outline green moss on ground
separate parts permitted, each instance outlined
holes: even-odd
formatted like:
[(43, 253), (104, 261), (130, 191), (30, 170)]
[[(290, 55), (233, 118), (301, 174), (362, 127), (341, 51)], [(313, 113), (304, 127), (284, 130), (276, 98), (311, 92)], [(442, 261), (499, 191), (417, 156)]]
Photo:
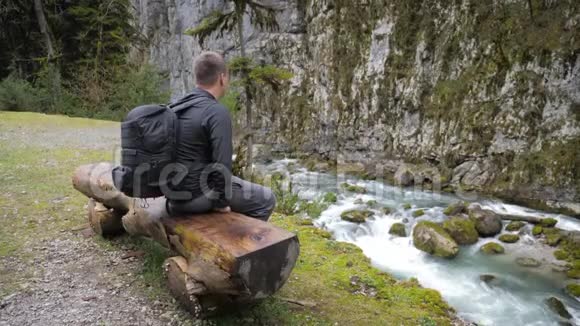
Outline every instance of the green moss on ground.
[[(450, 309), (437, 291), (420, 287), (416, 281), (399, 281), (373, 267), (360, 249), (353, 245), (329, 240), (328, 232), (309, 226), (301, 225), (302, 218), (275, 214), (270, 222), (298, 234), (301, 245), (301, 254), (288, 282), (278, 294), (242, 311), (210, 319), (214, 323), (220, 325), (346, 325), (353, 324), (410, 325), (424, 324), (451, 325)], [(21, 142), (0, 140), (0, 175), (6, 182), (0, 184), (0, 215), (7, 217), (0, 220), (0, 297), (18, 290), (20, 282), (28, 282), (33, 275), (12, 270), (4, 259), (17, 259), (32, 265), (36, 257), (26, 248), (35, 248), (40, 241), (75, 235), (79, 226), (86, 226), (86, 198), (71, 187), (70, 180), (71, 173), (78, 165), (112, 159), (112, 151), (80, 148), (55, 148), (35, 147), (34, 143), (23, 146)], [(110, 240), (95, 237), (91, 239), (107, 250), (120, 251), (128, 247), (145, 252), (139, 274), (132, 277), (132, 289), (142, 292), (153, 300), (170, 297), (163, 279), (161, 262), (171, 254), (155, 242), (142, 238), (123, 236)], [(91, 126), (102, 123), (89, 120), (21, 113), (10, 115), (0, 112), (1, 117), (10, 116), (13, 122), (0, 121), (1, 126), (18, 127), (29, 130), (32, 125), (50, 126), (54, 125)], [(286, 298), (316, 303), (313, 308), (299, 306), (288, 302)], [(370, 287), (377, 289), (376, 297), (360, 294), (360, 289)], [(355, 275), (358, 282), (350, 282)]]

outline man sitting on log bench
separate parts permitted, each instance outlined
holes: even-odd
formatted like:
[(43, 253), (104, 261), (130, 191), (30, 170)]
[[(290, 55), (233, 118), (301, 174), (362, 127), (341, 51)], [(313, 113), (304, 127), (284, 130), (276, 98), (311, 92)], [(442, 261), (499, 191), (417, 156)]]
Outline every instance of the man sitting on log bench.
[(231, 174), (233, 149), (232, 142), (232, 124), (230, 114), (227, 108), (217, 101), (225, 95), (229, 85), (229, 76), (225, 61), (220, 54), (213, 52), (204, 52), (195, 60), (194, 71), (197, 87), (190, 93), (172, 105), (173, 110), (179, 111), (177, 162), (188, 167), (188, 173), (174, 190), (180, 192), (186, 199), (177, 200), (173, 199), (168, 200), (167, 208), (170, 215), (181, 215), (203, 213), (212, 211), (223, 212), (233, 211), (252, 217), (267, 221), (275, 208), (275, 197), (270, 189), (241, 179)]

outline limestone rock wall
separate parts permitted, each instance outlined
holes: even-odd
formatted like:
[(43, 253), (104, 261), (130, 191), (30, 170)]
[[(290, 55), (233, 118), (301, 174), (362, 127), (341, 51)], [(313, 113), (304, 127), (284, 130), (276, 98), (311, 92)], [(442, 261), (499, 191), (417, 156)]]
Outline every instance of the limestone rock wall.
[[(363, 163), (371, 170), (376, 167), (393, 174), (402, 163), (411, 163), (410, 169), (437, 168), (444, 184), (457, 188), (481, 190), (521, 202), (580, 213), (580, 84), (580, 3), (575, 0), (468, 0), (446, 1), (402, 0), (311, 0), (277, 1), (263, 1), (278, 7), (279, 30), (267, 33), (254, 30), (247, 20), (245, 28), (250, 52), (258, 61), (271, 62), (292, 70), (295, 76), (280, 95), (264, 90), (255, 105), (259, 115), (255, 125), (261, 132), (262, 141), (291, 150), (349, 163)], [(219, 0), (134, 0), (137, 23), (150, 41), (146, 53), (150, 61), (169, 74), (170, 86), (176, 97), (192, 88), (191, 61), (202, 49), (193, 38), (183, 35), (184, 30), (197, 24), (212, 10), (227, 10), (230, 2)], [(232, 36), (226, 35), (208, 40), (205, 48), (224, 52), (228, 56), (237, 55)]]

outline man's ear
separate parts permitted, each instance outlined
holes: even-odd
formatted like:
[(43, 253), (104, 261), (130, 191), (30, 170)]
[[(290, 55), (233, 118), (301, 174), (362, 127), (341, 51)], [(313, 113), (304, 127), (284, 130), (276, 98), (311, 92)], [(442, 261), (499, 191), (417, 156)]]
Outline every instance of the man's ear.
[(225, 75), (222, 73), (221, 73), (219, 78), (220, 86), (224, 87), (225, 86), (225, 82), (224, 81)]

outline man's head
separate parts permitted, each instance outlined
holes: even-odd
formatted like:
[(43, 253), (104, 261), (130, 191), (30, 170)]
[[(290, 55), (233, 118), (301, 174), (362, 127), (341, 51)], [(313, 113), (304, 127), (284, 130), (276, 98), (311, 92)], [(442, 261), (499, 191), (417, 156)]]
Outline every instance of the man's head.
[(229, 85), (229, 76), (225, 62), (222, 56), (215, 52), (202, 52), (196, 59), (194, 63), (194, 71), (197, 87), (201, 88), (209, 92), (217, 98), (224, 96)]

